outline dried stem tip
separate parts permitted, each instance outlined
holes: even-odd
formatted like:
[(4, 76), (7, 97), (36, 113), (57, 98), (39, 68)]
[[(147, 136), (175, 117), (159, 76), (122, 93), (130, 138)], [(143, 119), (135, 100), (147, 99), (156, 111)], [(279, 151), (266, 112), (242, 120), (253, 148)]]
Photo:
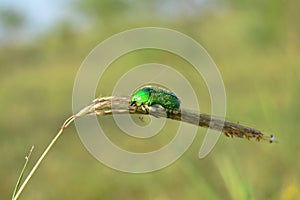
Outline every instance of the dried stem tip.
[(178, 110), (174, 110), (166, 109), (160, 106), (130, 106), (130, 97), (121, 97), (109, 96), (95, 99), (91, 104), (87, 106), (77, 113), (74, 117), (75, 118), (83, 116), (92, 115), (98, 116), (116, 114), (134, 114), (151, 115), (157, 117), (163, 117), (168, 118), (174, 120), (181, 121), (195, 125), (221, 131), (228, 137), (236, 137), (250, 139), (256, 139), (257, 141), (264, 140), (268, 141), (271, 143), (276, 142), (275, 137), (271, 134), (266, 134), (258, 130), (238, 124), (238, 123), (229, 122), (220, 118), (211, 116), (211, 115), (203, 113), (198, 113), (194, 111), (183, 109)]

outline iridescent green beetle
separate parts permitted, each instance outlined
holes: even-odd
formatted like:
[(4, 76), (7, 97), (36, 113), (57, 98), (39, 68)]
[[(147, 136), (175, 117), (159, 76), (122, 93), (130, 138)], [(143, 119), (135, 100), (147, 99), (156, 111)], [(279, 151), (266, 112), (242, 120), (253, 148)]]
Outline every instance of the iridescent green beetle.
[(151, 106), (157, 104), (161, 106), (166, 109), (173, 110), (179, 110), (180, 105), (180, 101), (177, 96), (173, 93), (162, 88), (155, 86), (149, 86), (149, 85), (138, 89), (131, 97), (130, 104), (132, 106), (144, 106), (142, 105)]

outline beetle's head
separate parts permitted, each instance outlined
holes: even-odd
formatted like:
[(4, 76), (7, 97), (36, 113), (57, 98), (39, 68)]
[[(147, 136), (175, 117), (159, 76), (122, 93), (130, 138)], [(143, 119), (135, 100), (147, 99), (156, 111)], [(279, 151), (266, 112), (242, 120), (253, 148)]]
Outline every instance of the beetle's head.
[(131, 98), (130, 102), (129, 102), (131, 106), (139, 106), (146, 103), (149, 100), (150, 92), (148, 88), (143, 88), (139, 90), (134, 93), (131, 97)]

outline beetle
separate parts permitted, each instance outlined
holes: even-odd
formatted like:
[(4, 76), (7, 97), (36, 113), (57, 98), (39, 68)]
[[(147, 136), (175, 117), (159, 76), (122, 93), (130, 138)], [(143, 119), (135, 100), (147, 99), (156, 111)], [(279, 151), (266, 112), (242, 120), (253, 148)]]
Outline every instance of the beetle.
[(129, 105), (134, 106), (152, 106), (157, 104), (168, 110), (179, 110), (180, 106), (180, 101), (178, 97), (173, 93), (167, 90), (160, 87), (156, 86), (147, 85), (137, 89), (133, 94), (130, 99)]

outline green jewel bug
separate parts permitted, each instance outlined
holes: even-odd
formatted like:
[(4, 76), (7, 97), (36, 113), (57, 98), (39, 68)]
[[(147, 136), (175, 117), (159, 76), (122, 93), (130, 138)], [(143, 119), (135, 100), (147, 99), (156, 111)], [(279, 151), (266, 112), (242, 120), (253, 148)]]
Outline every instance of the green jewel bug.
[(151, 106), (157, 104), (168, 110), (179, 110), (180, 105), (180, 101), (177, 96), (173, 93), (157, 86), (148, 85), (137, 89), (133, 94), (130, 99), (130, 102), (129, 102), (131, 106), (144, 106), (142, 105)]

